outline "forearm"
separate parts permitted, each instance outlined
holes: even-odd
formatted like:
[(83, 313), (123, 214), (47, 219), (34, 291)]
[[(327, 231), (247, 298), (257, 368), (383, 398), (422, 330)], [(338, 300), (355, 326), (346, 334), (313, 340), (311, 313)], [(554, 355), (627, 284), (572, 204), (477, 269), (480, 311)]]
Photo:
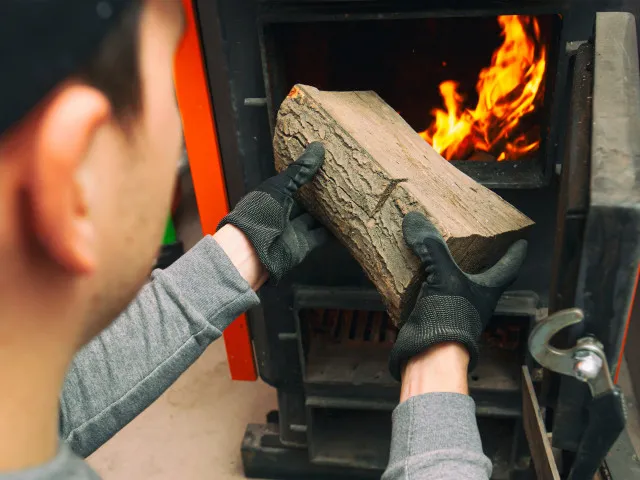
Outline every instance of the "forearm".
[(403, 372), (400, 404), (393, 413), (393, 427), (390, 460), (382, 480), (410, 479), (488, 479), (491, 474), (491, 463), (483, 453), (475, 415), (475, 404), (468, 394), (467, 371), (469, 355), (465, 348), (455, 342), (434, 346), (422, 354), (411, 358)]
[(424, 353), (411, 358), (408, 362), (403, 372), (400, 401), (401, 403), (416, 395), (438, 392), (458, 393), (468, 396), (468, 382), (467, 373), (469, 361), (469, 353), (462, 345), (455, 343), (442, 343), (430, 348)]
[[(206, 237), (167, 270), (154, 272), (153, 277), (126, 310), (109, 328), (83, 348), (76, 357), (68, 374), (61, 400), (61, 435), (77, 453), (86, 456), (101, 445), (156, 399), (189, 367), (236, 316), (258, 303), (258, 299), (250, 285), (240, 276), (232, 261), (211, 237)], [(255, 285), (259, 283), (259, 276), (255, 276)]]
[(391, 480), (403, 478), (423, 479), (488, 479), (491, 474), (491, 463), (483, 454), (475, 413), (475, 405), (468, 393), (467, 370), (476, 366), (479, 350), (479, 337), (490, 319), (501, 294), (514, 280), (526, 254), (527, 241), (521, 240), (513, 244), (502, 258), (492, 267), (480, 274), (468, 275), (459, 268), (438, 228), (422, 213), (410, 212), (404, 217), (402, 226), (404, 240), (421, 262), (425, 276), (413, 309), (403, 323), (389, 358), (390, 373), (398, 380), (402, 379), (401, 403), (394, 411), (390, 461), (382, 479)]

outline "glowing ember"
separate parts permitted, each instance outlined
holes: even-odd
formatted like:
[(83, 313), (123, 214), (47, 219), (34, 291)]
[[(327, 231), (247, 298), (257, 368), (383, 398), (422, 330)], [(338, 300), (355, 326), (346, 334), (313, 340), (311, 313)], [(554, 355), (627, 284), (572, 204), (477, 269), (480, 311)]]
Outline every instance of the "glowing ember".
[(546, 65), (546, 50), (540, 39), (540, 29), (535, 16), (499, 16), (498, 21), (502, 28), (503, 44), (493, 53), (491, 66), (481, 71), (476, 86), (479, 101), (474, 109), (464, 108), (465, 97), (458, 91), (458, 83), (451, 80), (440, 83), (439, 90), (444, 102), (444, 109), (434, 109), (432, 113), (434, 117), (432, 124), (419, 134), (447, 159), (452, 160), (468, 159), (473, 153), (488, 152), (498, 160), (516, 160), (537, 149), (540, 142), (540, 128), (530, 128), (525, 132), (518, 128), (520, 120), (540, 106), (544, 96), (544, 77)]

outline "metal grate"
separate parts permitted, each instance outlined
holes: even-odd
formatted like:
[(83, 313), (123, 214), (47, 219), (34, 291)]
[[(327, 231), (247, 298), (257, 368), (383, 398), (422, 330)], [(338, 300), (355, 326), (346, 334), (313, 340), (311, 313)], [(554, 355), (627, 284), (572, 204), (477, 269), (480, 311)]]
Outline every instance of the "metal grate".
[(501, 350), (516, 351), (522, 348), (526, 343), (528, 335), (529, 326), (527, 322), (523, 322), (520, 318), (507, 316), (495, 315), (487, 328), (482, 335), (482, 343), (487, 346)]
[(382, 311), (353, 310), (341, 309), (305, 309), (300, 311), (300, 318), (308, 324), (312, 337), (322, 337), (326, 340), (330, 340), (337, 343), (392, 343), (396, 340), (397, 331), (387, 313)]

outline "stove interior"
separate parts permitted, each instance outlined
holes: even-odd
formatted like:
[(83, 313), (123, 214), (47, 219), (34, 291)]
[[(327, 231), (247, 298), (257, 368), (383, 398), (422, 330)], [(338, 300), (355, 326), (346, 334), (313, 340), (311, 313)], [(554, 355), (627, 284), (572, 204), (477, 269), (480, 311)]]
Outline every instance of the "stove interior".
[(552, 89), (555, 38), (558, 33), (561, 20), (557, 15), (505, 15), (488, 17), (470, 17), (271, 24), (268, 52), (272, 52), (277, 71), (270, 71), (274, 92), (274, 105), (278, 105), (292, 84), (303, 83), (327, 90), (373, 90), (395, 109), (428, 142), (448, 160), (466, 162), (540, 162), (549, 127), (547, 103)]
[[(536, 222), (527, 263), (515, 288), (533, 290), (545, 298), (548, 291), (557, 195), (552, 166), (558, 159), (551, 136), (565, 123), (552, 114), (561, 54), (559, 46), (564, 22), (559, 14), (400, 18), (382, 14), (378, 19), (352, 19), (347, 16), (299, 21), (281, 18), (263, 23), (261, 36), (262, 62), (272, 128), (279, 105), (296, 82), (331, 91), (373, 90), (377, 93), (444, 157), (477, 181), (493, 189)], [(306, 284), (353, 285), (369, 282), (344, 282), (352, 260), (346, 254), (339, 272), (332, 268), (333, 262), (322, 261), (300, 272), (296, 281)], [(330, 252), (342, 250), (337, 245), (320, 254), (326, 261)], [(352, 271), (361, 273), (361, 269), (355, 265)]]

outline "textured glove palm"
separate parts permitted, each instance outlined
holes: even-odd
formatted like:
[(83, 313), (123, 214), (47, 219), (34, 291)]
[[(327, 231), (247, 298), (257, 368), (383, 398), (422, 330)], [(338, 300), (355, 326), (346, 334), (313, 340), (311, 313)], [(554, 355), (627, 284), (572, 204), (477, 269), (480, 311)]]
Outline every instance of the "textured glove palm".
[(294, 195), (300, 187), (310, 181), (323, 163), (325, 151), (323, 146), (318, 142), (311, 143), (301, 156), (280, 174), (268, 179), (240, 200), (235, 208), (218, 224), (218, 229), (227, 224), (231, 224), (242, 230), (254, 247), (261, 261), (274, 280), (278, 280), (291, 269), (302, 261), (308, 253), (326, 240), (327, 232), (308, 213), (304, 213), (295, 200)]
[(444, 240), (434, 225), (422, 214), (410, 211), (403, 220), (403, 232), (406, 243), (421, 260), (426, 276), (419, 293), (415, 307), (402, 326), (390, 356), (389, 363), (391, 374), (400, 381), (402, 365), (410, 358), (425, 351), (431, 346), (445, 342), (459, 342), (467, 348), (470, 354), (470, 370), (474, 368), (478, 358), (478, 340), (490, 318), (502, 293), (515, 279), (526, 255), (527, 243), (524, 239), (515, 242), (501, 259), (490, 269), (480, 274), (472, 275), (463, 273), (454, 261)]

